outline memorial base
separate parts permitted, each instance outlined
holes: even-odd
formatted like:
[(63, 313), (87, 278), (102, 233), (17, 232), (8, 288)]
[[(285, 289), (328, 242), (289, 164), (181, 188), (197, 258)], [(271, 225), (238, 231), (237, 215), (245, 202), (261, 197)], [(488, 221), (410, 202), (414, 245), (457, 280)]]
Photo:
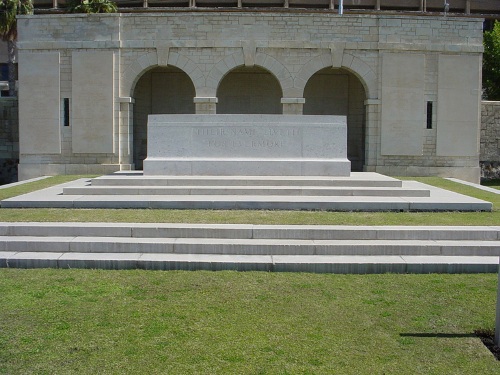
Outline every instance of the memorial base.
[(346, 160), (298, 160), (288, 159), (284, 160), (248, 159), (183, 159), (183, 160), (167, 158), (149, 158), (144, 161), (144, 171), (145, 175), (171, 175), (226, 176), (329, 176), (348, 177), (350, 174), (350, 162)]

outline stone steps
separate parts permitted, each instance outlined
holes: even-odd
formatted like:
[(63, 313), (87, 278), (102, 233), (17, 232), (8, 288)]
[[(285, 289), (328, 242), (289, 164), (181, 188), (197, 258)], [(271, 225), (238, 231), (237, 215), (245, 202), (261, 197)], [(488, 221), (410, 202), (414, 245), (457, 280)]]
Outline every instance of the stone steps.
[(83, 179), (3, 200), (0, 205), (4, 208), (114, 208), (161, 209), (286, 210), (360, 211), (491, 211), (492, 207), (490, 203), (413, 181), (402, 181), (375, 173), (352, 173), (350, 177), (298, 176), (143, 176), (141, 171), (114, 174), (91, 179)]
[(171, 224), (43, 223), (0, 223), (0, 266), (26, 268), (40, 267), (121, 269), (125, 268), (207, 270), (249, 270), (313, 272), (363, 273), (396, 272), (497, 272), (500, 253), (500, 227), (402, 227), (306, 226)]
[(0, 241), (0, 251), (33, 252), (47, 252), (108, 253), (159, 253), (192, 254), (261, 255), (412, 255), (481, 256), (500, 256), (500, 241), (441, 241), (431, 240), (427, 241), (405, 240), (306, 240), (246, 239), (183, 238), (134, 238), (112, 237), (69, 237), (3, 236)]
[(169, 186), (165, 187), (145, 186), (100, 186), (68, 187), (63, 189), (63, 195), (162, 195), (166, 196), (175, 195), (196, 195), (200, 196), (211, 195), (243, 195), (252, 196), (261, 195), (284, 196), (378, 196), (401, 197), (430, 197), (430, 192), (426, 189), (408, 189), (384, 187), (321, 187), (299, 186), (216, 186), (212, 187), (208, 186), (187, 186)]
[(402, 181), (375, 173), (362, 173), (352, 172), (350, 177), (303, 176), (195, 176), (147, 176), (143, 175), (141, 171), (127, 171), (98, 177), (91, 180), (91, 186), (288, 186), (306, 186), (319, 187), (323, 186), (334, 187), (383, 187), (402, 188)]
[(495, 241), (500, 240), (500, 226), (345, 226), (315, 225), (265, 225), (243, 224), (200, 224), (178, 223), (86, 223), (58, 222), (54, 223), (36, 222), (0, 222), (0, 241), (6, 236), (14, 237), (21, 236), (52, 237), (106, 237), (139, 238), (210, 238), (233, 239), (274, 239), (315, 240), (398, 240), (485, 241)]

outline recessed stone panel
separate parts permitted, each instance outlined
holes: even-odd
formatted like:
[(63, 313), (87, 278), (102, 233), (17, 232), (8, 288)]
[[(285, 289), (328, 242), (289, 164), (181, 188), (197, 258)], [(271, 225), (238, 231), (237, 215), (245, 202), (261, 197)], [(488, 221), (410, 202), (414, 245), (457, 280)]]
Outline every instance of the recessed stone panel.
[(60, 56), (59, 52), (45, 53), (37, 53), (19, 52), (19, 84), (21, 88), (19, 92), (19, 122), (20, 154), (61, 154), (60, 108)]
[(72, 57), (72, 145), (74, 153), (113, 153), (114, 105), (114, 52), (73, 52)]
[(440, 156), (477, 156), (479, 152), (479, 131), (481, 83), (481, 56), (448, 55), (439, 56), (438, 79), (437, 136), (436, 153)]
[(385, 53), (383, 57), (382, 74), (382, 98), (381, 151), (382, 155), (411, 155), (418, 156), (422, 155), (423, 145), (423, 132), (425, 121), (424, 93), (425, 87), (425, 55), (419, 54)]

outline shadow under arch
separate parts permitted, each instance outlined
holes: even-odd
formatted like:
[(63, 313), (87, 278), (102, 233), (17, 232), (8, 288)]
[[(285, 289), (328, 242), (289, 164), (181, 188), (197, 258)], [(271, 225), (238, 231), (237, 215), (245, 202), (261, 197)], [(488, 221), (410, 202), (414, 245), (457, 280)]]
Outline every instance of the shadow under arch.
[(376, 74), (370, 66), (359, 58), (348, 53), (343, 53), (342, 63), (340, 67), (332, 67), (332, 57), (330, 53), (326, 53), (312, 59), (301, 68), (294, 81), (294, 87), (298, 90), (304, 90), (305, 87), (310, 78), (319, 71), (325, 68), (344, 69), (356, 76), (361, 83), (365, 91), (367, 99), (373, 99), (377, 98), (377, 78)]
[(173, 66), (161, 67), (155, 66), (145, 71), (137, 80), (132, 95), (135, 101), (133, 115), (133, 158), (136, 169), (142, 169), (143, 161), (147, 155), (147, 120), (149, 114), (195, 114), (195, 108), (194, 100), (195, 94), (195, 87), (190, 77), (182, 70)]
[(228, 72), (220, 81), (217, 90), (217, 96), (218, 100), (217, 109), (217, 114), (282, 114), (282, 107), (281, 100), (283, 93), (279, 80), (270, 72), (262, 67), (256, 66), (250, 67), (240, 66)]
[(226, 76), (237, 68), (259, 68), (263, 69), (273, 76), (279, 83), (282, 94), (293, 88), (293, 77), (286, 67), (280, 62), (273, 57), (263, 52), (256, 52), (254, 59), (253, 65), (245, 65), (245, 57), (243, 51), (238, 51), (226, 57), (215, 65), (208, 74), (206, 82), (206, 86), (203, 90), (203, 93), (209, 96), (216, 95), (221, 82)]
[(365, 107), (364, 104), (366, 97), (365, 89), (358, 77), (348, 70), (343, 68), (334, 68), (328, 67), (318, 71), (309, 78), (304, 90), (305, 103), (303, 109), (304, 115), (338, 115), (347, 117), (347, 156), (351, 163), (351, 171), (362, 171), (365, 163), (366, 123)]

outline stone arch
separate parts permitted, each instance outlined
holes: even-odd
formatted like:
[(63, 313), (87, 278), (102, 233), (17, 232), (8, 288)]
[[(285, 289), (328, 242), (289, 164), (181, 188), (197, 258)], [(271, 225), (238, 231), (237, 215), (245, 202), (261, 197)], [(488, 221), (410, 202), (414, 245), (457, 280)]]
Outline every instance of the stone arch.
[(177, 52), (170, 52), (167, 61), (167, 65), (158, 65), (158, 55), (156, 51), (142, 55), (139, 57), (130, 65), (126, 69), (122, 74), (121, 87), (120, 86), (121, 96), (127, 96), (132, 97), (136, 85), (138, 81), (146, 71), (156, 67), (167, 66), (172, 66), (180, 69), (189, 76), (194, 86), (197, 93), (201, 88), (205, 86), (205, 78), (202, 71), (200, 69), (194, 62), (187, 57)]
[(251, 66), (244, 66), (236, 67), (225, 75), (220, 82), (216, 92), (218, 100), (217, 109), (217, 113), (224, 114), (283, 114), (283, 108), (282, 104), (283, 92), (279, 81), (271, 72), (257, 65)]
[[(343, 53), (342, 64), (337, 68), (343, 68), (353, 73), (361, 82), (365, 90), (368, 99), (377, 98), (377, 76), (370, 66), (360, 59), (349, 53)], [(300, 91), (302, 96), (305, 87), (310, 78), (317, 72), (325, 68), (332, 67), (332, 57), (331, 53), (326, 53), (312, 59), (304, 65), (297, 75), (294, 81), (294, 85), (295, 89)]]
[[(206, 87), (204, 91), (205, 96), (215, 96), (219, 85), (223, 78), (232, 70), (245, 64), (243, 51), (238, 51), (220, 61), (213, 67), (208, 76), (206, 82)], [(293, 88), (293, 79), (291, 74), (284, 65), (273, 57), (262, 52), (257, 52), (255, 56), (255, 66), (263, 68), (273, 74), (280, 84), (284, 97), (287, 91)]]
[(143, 161), (147, 157), (148, 127), (148, 116), (152, 114), (195, 114), (195, 105), (194, 101), (195, 93), (195, 88), (191, 79), (185, 72), (178, 68), (169, 65), (160, 67), (156, 66), (145, 71), (140, 77), (135, 85), (132, 97), (134, 99), (131, 131), (133, 136), (132, 145), (132, 158), (136, 168), (142, 169)]
[(303, 109), (303, 115), (329, 115), (346, 116), (347, 122), (347, 156), (351, 163), (352, 171), (362, 171), (365, 163), (366, 137), (366, 110), (365, 106), (366, 96), (366, 90), (358, 76), (351, 71), (345, 68), (332, 68), (329, 66), (318, 71), (310, 77), (304, 89), (303, 95), (305, 102)]

